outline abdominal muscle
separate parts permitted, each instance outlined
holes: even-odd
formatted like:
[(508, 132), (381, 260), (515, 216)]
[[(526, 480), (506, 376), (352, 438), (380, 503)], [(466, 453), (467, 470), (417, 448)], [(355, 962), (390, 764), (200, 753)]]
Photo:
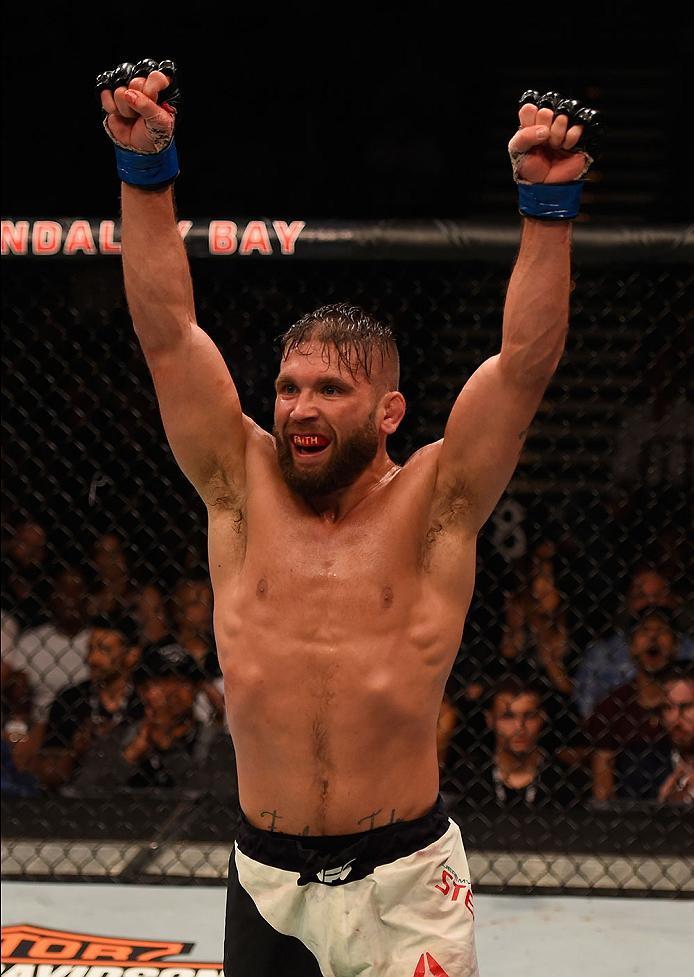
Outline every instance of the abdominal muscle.
[[(255, 601), (217, 599), (216, 630), (229, 724), (236, 751), (240, 803), (247, 820), (260, 829), (298, 835), (349, 834), (424, 815), (436, 801), (439, 779), (436, 746), (436, 726), (444, 685), (458, 646), (462, 621), (453, 621), (447, 630), (435, 606), (425, 615), (400, 595), (401, 611), (397, 620), (388, 614), (353, 613), (343, 589), (336, 589), (334, 601), (321, 602), (323, 610), (297, 608), (281, 600), (274, 609)], [(243, 605), (243, 614), (234, 614), (236, 604)]]

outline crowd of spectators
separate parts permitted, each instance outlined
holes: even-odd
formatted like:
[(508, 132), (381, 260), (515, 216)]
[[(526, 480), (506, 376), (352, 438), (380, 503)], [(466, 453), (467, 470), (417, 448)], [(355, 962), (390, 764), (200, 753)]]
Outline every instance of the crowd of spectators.
[[(204, 573), (189, 573), (165, 589), (160, 582), (134, 580), (124, 542), (115, 531), (98, 536), (86, 567), (60, 562), (51, 573), (45, 531), (38, 522), (27, 520), (14, 527), (3, 550), (2, 669), (2, 790), (5, 795), (33, 796), (52, 791), (71, 796), (103, 795), (118, 790), (172, 790), (232, 797), (235, 790), (235, 757), (225, 723), (223, 685), (212, 632), (212, 591)], [(632, 570), (620, 609), (606, 632), (582, 645), (577, 637), (586, 633), (578, 620), (556, 540), (545, 538), (530, 546), (508, 577), (500, 610), (501, 626), (493, 656), (486, 656), (472, 681), (454, 666), (441, 706), (438, 742), (442, 789), (475, 808), (608, 805), (622, 802), (679, 805), (694, 804), (694, 637), (687, 632), (690, 610), (663, 568), (641, 565)], [(476, 655), (474, 643), (463, 640), (460, 659)]]
[(225, 723), (222, 679), (212, 633), (212, 592), (208, 580), (199, 575), (182, 578), (169, 593), (150, 581), (139, 585), (133, 578), (124, 544), (115, 532), (104, 533), (96, 540), (88, 566), (91, 580), (78, 565), (59, 565), (53, 573), (47, 554), (45, 530), (36, 522), (25, 521), (15, 528), (3, 551), (2, 660), (2, 795), (35, 796), (49, 791), (74, 796), (104, 795), (119, 790), (155, 789), (232, 798), (235, 791), (235, 757)]
[[(641, 564), (633, 568), (618, 613), (602, 634), (581, 646), (575, 636), (585, 631), (574, 618), (554, 540), (543, 539), (518, 563), (505, 596), (503, 614), (505, 626), (492, 656), (483, 651), (484, 664), (470, 680), (469, 669), (455, 667), (447, 684), (439, 718), (438, 745), (443, 790), (457, 795), (474, 809), (488, 805), (537, 807), (551, 802), (561, 807), (648, 804), (691, 805), (694, 801), (692, 750), (694, 743), (694, 637), (688, 632), (691, 608), (674, 589), (665, 569)], [(461, 665), (476, 651), (474, 639), (462, 647)]]

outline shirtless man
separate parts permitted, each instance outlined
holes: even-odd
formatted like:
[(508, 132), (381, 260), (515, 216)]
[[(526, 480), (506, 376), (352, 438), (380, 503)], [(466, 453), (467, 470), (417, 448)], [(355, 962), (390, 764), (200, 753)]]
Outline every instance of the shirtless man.
[(306, 316), (285, 335), (276, 389), (274, 432), (269, 434), (244, 415), (230, 374), (216, 346), (197, 324), (185, 250), (177, 231), (171, 185), (178, 171), (173, 140), (175, 77), (171, 62), (122, 66), (98, 78), (107, 131), (114, 142), (122, 188), (122, 244), (126, 292), (135, 328), (154, 381), (166, 433), (176, 459), (205, 502), (209, 515), (209, 561), (215, 596), (215, 634), (224, 680), (228, 720), (237, 756), (241, 822), (230, 864), (225, 959), (226, 977), (397, 977), (477, 975), (469, 872), (458, 826), (445, 815), (438, 799), (437, 717), (473, 590), (476, 537), (511, 478), (533, 417), (562, 355), (567, 331), (571, 224), (590, 157), (575, 148), (594, 113), (553, 97), (540, 109), (538, 93), (526, 93), (510, 148), (525, 215), (520, 253), (507, 294), (501, 352), (480, 366), (455, 403), (442, 440), (421, 449), (402, 467), (390, 460), (385, 443), (405, 415), (395, 342), (387, 328), (350, 306), (327, 307)]

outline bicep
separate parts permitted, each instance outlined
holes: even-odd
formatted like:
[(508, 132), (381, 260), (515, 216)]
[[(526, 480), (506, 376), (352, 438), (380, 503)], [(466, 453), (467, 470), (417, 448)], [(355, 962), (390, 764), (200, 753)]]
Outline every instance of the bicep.
[(243, 417), (237, 391), (222, 355), (210, 337), (194, 323), (188, 335), (177, 346), (148, 355), (147, 361), (154, 383), (166, 436), (179, 466), (202, 496), (214, 475), (220, 472), (230, 474), (237, 485), (242, 482), (245, 445), (245, 433)]
[(495, 355), (483, 363), (464, 386), (451, 412), (445, 431), (439, 462), (437, 488), (449, 492), (455, 485), (466, 496), (475, 530), (479, 530), (491, 513), (509, 482), (518, 463), (529, 427), (543, 397), (546, 383), (522, 383), (510, 377), (502, 366), (500, 356)]

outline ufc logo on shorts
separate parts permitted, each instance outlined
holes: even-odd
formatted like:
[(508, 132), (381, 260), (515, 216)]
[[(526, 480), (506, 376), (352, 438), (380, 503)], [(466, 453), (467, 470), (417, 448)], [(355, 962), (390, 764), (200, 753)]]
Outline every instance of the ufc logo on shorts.
[(321, 870), (316, 876), (320, 882), (328, 884), (346, 879), (352, 870), (352, 864), (357, 860), (353, 858), (344, 865), (334, 868)]
[(474, 918), (474, 909), (472, 891), (467, 882), (458, 882), (452, 873), (445, 869), (442, 871), (441, 882), (435, 885), (435, 888), (445, 896), (451, 893), (451, 901), (458, 902), (461, 891), (465, 890), (464, 904)]

